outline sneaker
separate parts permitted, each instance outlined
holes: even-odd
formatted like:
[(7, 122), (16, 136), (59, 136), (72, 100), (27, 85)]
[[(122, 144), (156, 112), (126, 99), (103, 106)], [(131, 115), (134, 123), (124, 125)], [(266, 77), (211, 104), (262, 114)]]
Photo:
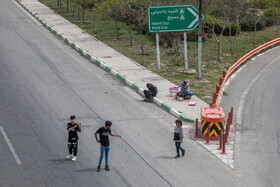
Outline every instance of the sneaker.
[(185, 150), (182, 151), (182, 156), (186, 155), (185, 154)]
[(100, 166), (97, 167), (97, 172), (100, 172)]
[(175, 158), (179, 158), (180, 156), (181, 155), (176, 155)]
[(77, 159), (75, 155), (72, 159), (73, 162), (76, 161), (76, 160)]
[(106, 165), (105, 168), (106, 171), (110, 171), (110, 169), (108, 165)]
[(67, 156), (66, 159), (70, 159), (74, 156), (70, 154), (70, 155)]

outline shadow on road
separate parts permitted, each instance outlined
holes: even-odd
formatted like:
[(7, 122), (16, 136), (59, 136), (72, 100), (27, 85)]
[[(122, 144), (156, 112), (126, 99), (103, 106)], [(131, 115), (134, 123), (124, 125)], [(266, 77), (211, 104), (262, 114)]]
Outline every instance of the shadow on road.
[(155, 159), (174, 159), (174, 156), (164, 156), (166, 155), (162, 156), (155, 157)]
[(94, 172), (98, 170), (95, 168), (85, 168), (87, 169), (75, 170), (75, 172)]
[(61, 158), (63, 159), (49, 159), (46, 161), (50, 162), (57, 163), (69, 162), (70, 161), (65, 158)]

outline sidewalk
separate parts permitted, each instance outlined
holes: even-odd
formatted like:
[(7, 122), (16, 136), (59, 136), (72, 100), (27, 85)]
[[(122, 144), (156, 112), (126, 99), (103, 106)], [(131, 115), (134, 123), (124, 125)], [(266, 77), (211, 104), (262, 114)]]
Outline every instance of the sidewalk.
[[(46, 23), (45, 25), (49, 30), (58, 35), (67, 42), (69, 40), (68, 44), (89, 58), (91, 55), (91, 60), (102, 64), (99, 66), (104, 66), (103, 68), (110, 71), (114, 75), (127, 84), (135, 90), (143, 96), (143, 89), (146, 89), (146, 83), (150, 82), (158, 87), (158, 94), (154, 100), (154, 102), (168, 112), (178, 117), (187, 122), (193, 122), (196, 118), (200, 119), (200, 108), (209, 106), (209, 105), (194, 95), (191, 99), (180, 102), (173, 99), (169, 93), (169, 87), (174, 87), (176, 85), (138, 64), (90, 35), (84, 32), (79, 28), (36, 0), (22, 0), (21, 2), (25, 5), (27, 9), (37, 15), (32, 15), (35, 17), (42, 23)], [(196, 106), (190, 106), (187, 104), (191, 101), (196, 102)]]

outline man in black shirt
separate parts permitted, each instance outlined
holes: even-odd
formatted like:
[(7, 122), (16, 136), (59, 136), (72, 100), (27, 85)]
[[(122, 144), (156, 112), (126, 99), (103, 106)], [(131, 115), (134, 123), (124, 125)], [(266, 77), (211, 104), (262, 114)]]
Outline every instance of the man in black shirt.
[[(78, 139), (79, 139), (77, 131), (81, 132), (81, 128), (82, 124), (80, 122), (79, 125), (75, 122), (75, 118), (77, 118), (73, 115), (71, 115), (70, 118), (71, 122), (67, 124), (67, 131), (69, 132), (68, 141), (69, 155), (65, 158), (70, 159), (72, 158), (72, 161), (76, 161), (76, 157), (78, 149)], [(72, 154), (73, 152), (74, 149), (74, 155)]]
[(151, 98), (152, 100), (151, 96), (154, 97), (157, 95), (157, 87), (154, 85), (150, 83), (147, 83), (146, 86), (148, 89), (149, 90), (144, 90), (144, 94), (146, 98), (145, 101), (150, 102), (151, 102)]
[[(109, 135), (121, 138), (121, 135), (119, 134), (113, 134), (110, 129), (112, 124), (110, 121), (106, 121), (105, 124), (105, 126), (100, 128), (96, 131), (94, 135), (95, 135), (96, 141), (101, 144), (100, 147), (100, 154), (99, 163), (97, 169), (98, 173), (100, 170), (100, 169), (103, 157), (105, 151), (105, 170), (109, 171), (110, 170), (108, 164), (108, 156), (110, 148)], [(97, 134), (99, 134), (99, 138), (98, 140)]]

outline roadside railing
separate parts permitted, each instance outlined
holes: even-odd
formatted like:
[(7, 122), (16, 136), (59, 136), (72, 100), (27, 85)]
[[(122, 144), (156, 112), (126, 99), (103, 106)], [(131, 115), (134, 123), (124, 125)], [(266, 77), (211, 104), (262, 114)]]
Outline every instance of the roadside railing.
[(249, 52), (243, 56), (238, 60), (228, 69), (227, 73), (223, 72), (223, 78), (220, 78), (219, 81), (219, 86), (216, 87), (216, 93), (213, 94), (213, 103), (211, 104), (211, 108), (214, 108), (218, 106), (219, 99), (221, 94), (223, 90), (223, 87), (227, 79), (231, 74), (233, 72), (242, 64), (256, 54), (274, 45), (279, 44), (280, 44), (280, 37), (276, 39), (275, 39), (264, 44), (260, 46)]

